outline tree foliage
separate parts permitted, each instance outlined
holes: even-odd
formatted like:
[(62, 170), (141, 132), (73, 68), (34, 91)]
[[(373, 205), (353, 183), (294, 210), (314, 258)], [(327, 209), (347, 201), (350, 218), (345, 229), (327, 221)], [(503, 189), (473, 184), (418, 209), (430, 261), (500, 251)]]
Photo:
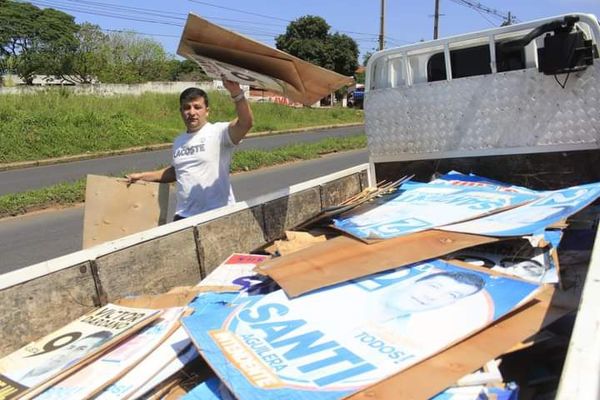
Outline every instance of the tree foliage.
[(100, 81), (107, 83), (136, 83), (148, 81), (153, 81), (168, 80), (170, 71), (169, 64), (170, 59), (164, 50), (161, 44), (152, 39), (143, 37), (133, 32), (113, 32), (108, 35), (107, 40), (103, 47), (102, 53), (106, 61), (106, 67), (101, 70), (98, 75)]
[(181, 61), (174, 59), (170, 61), (170, 80), (175, 81), (203, 81), (210, 80), (206, 74), (198, 64), (190, 60), (186, 59)]
[(49, 8), (41, 9), (31, 4), (5, 0), (0, 8), (0, 47), (1, 69), (18, 74), (27, 83), (31, 85), (34, 75), (46, 73), (46, 71), (60, 71), (64, 66), (63, 60), (57, 55), (72, 51), (77, 45), (75, 34), (78, 29), (73, 17), (63, 12)]
[(207, 78), (200, 68), (190, 60), (179, 61), (167, 54), (161, 44), (153, 39), (142, 36), (134, 32), (112, 32), (106, 35), (99, 26), (88, 23), (76, 24), (73, 16), (51, 8), (41, 9), (31, 4), (9, 0), (0, 0), (0, 84), (2, 74), (10, 73), (18, 75), (28, 84), (32, 84), (35, 75), (44, 75), (48, 77), (59, 77), (72, 83), (85, 84), (97, 81), (105, 83), (137, 83), (149, 81), (186, 80), (200, 81)]
[(80, 25), (77, 34), (76, 32), (77, 45), (74, 50), (63, 55), (64, 64), (65, 66), (61, 74), (62, 78), (73, 83), (88, 84), (93, 83), (98, 76), (107, 66), (107, 62), (105, 49), (108, 39), (107, 35), (103, 33), (100, 27), (86, 22)]
[(344, 34), (337, 33), (329, 34), (330, 26), (322, 17), (307, 15), (293, 21), (288, 25), (284, 34), (277, 36), (276, 43), (277, 48), (304, 60), (342, 74), (352, 76), (357, 68), (359, 51), (356, 42), (350, 37)]

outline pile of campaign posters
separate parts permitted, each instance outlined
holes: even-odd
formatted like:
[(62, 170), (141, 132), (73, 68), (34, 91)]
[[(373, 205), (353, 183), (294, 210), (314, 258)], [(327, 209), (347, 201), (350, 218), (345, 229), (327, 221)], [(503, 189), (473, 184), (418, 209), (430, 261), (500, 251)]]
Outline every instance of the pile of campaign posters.
[(388, 239), (481, 217), (528, 203), (538, 198), (538, 194), (513, 191), (498, 191), (485, 186), (472, 187), (461, 185), (453, 185), (446, 182), (433, 181), (427, 184), (409, 183), (404, 184), (400, 193), (375, 206), (369, 204), (333, 219), (334, 227), (358, 238), (367, 240)]
[(447, 225), (440, 228), (444, 230), (493, 236), (520, 236), (536, 234), (543, 234), (547, 228), (567, 218), (593, 202), (600, 197), (600, 183), (593, 183), (556, 190), (544, 191), (535, 191), (512, 185), (505, 184), (474, 175), (466, 175), (454, 172), (441, 177), (438, 181), (444, 181), (451, 185), (477, 184), (501, 192), (508, 191), (533, 194), (538, 197), (535, 200), (514, 208), (498, 213), (464, 222)]
[(435, 229), (490, 236), (520, 236), (543, 233), (546, 228), (572, 215), (600, 197), (600, 183), (587, 184), (553, 191), (536, 191), (521, 187), (502, 183), (474, 175), (467, 175), (456, 172), (451, 172), (427, 184), (417, 183), (407, 183), (402, 186), (402, 191), (384, 202), (359, 208), (346, 215), (334, 219), (333, 223), (336, 228), (361, 239), (387, 239), (429, 229)]
[[(154, 350), (179, 327), (179, 319), (184, 311), (184, 307), (172, 307), (164, 310), (160, 317), (136, 334), (129, 337), (102, 355), (98, 359), (75, 372), (62, 381), (58, 382), (36, 397), (41, 400), (73, 400), (91, 397), (113, 383), (134, 367)], [(138, 384), (127, 386), (121, 382), (121, 386), (113, 385), (109, 393), (117, 393), (138, 388)], [(151, 371), (145, 371), (147, 375)]]
[(59, 380), (111, 346), (123, 339), (133, 332), (150, 323), (160, 315), (160, 311), (148, 309), (123, 307), (109, 304), (88, 314), (45, 337), (22, 348), (0, 360), (0, 381), (3, 388), (4, 399), (10, 399), (23, 397), (28, 398), (39, 393), (54, 382)]
[(200, 353), (235, 397), (241, 399), (266, 399), (297, 398), (336, 399), (356, 392), (437, 353), (492, 323), (535, 295), (539, 285), (512, 278), (464, 268), (439, 260), (434, 260), (365, 277), (291, 299), (281, 290), (262, 295), (240, 296), (234, 293), (212, 293), (203, 295), (194, 314), (183, 319), (183, 324)]

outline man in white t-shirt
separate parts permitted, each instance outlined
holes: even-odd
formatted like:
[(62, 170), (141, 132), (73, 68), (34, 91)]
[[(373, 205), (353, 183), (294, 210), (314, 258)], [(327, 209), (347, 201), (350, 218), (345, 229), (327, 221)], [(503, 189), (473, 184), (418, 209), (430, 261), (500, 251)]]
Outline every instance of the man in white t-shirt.
[(209, 210), (235, 203), (229, 177), (229, 168), (234, 147), (243, 139), (253, 125), (253, 116), (249, 105), (239, 84), (233, 81), (223, 80), (224, 87), (228, 90), (235, 104), (237, 116), (233, 121), (212, 123), (208, 122), (209, 104), (207, 95), (203, 90), (196, 88), (188, 88), (180, 94), (180, 113), (187, 130), (176, 138), (173, 145), (172, 165), (163, 169), (126, 175), (130, 183), (139, 180), (164, 183), (177, 182), (177, 201), (175, 221)]

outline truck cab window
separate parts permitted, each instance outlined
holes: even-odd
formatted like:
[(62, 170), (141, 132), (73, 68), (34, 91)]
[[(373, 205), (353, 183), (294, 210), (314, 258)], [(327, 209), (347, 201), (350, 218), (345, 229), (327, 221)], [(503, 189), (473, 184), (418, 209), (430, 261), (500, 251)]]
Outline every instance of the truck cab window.
[[(489, 74), (492, 72), (491, 67), (491, 59), (488, 44), (466, 48), (451, 50), (450, 55), (453, 79)], [(502, 51), (496, 43), (497, 72), (503, 72), (521, 69), (525, 69), (525, 52), (523, 48), (516, 50)], [(427, 68), (428, 82), (446, 80), (446, 74), (445, 59), (443, 51), (433, 55), (429, 58)]]

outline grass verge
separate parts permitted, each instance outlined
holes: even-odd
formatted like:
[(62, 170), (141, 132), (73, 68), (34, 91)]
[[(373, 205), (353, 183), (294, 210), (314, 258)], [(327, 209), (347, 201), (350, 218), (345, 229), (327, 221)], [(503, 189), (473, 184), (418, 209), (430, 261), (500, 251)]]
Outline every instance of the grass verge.
[[(302, 160), (313, 159), (329, 153), (365, 148), (367, 144), (366, 135), (359, 135), (337, 138), (328, 138), (321, 141), (312, 143), (291, 145), (267, 151), (261, 150), (248, 150), (235, 152), (232, 160), (231, 171), (236, 172), (247, 171)], [(0, 196), (0, 218), (24, 214), (28, 212), (54, 206), (66, 206), (82, 202), (85, 198), (85, 177), (73, 183), (62, 183), (37, 190)]]
[[(184, 128), (178, 112), (178, 94), (168, 94), (146, 93), (139, 96), (117, 96), (109, 97), (74, 95), (67, 91), (54, 88), (35, 94), (9, 95), (0, 95), (0, 164), (51, 158), (113, 150), (171, 142)], [(262, 132), (347, 123), (359, 123), (363, 121), (363, 111), (340, 108), (296, 108), (270, 103), (251, 103), (255, 119), (255, 125), (251, 132)], [(210, 92), (210, 121), (229, 121), (235, 118), (234, 105), (228, 95), (220, 92)]]

